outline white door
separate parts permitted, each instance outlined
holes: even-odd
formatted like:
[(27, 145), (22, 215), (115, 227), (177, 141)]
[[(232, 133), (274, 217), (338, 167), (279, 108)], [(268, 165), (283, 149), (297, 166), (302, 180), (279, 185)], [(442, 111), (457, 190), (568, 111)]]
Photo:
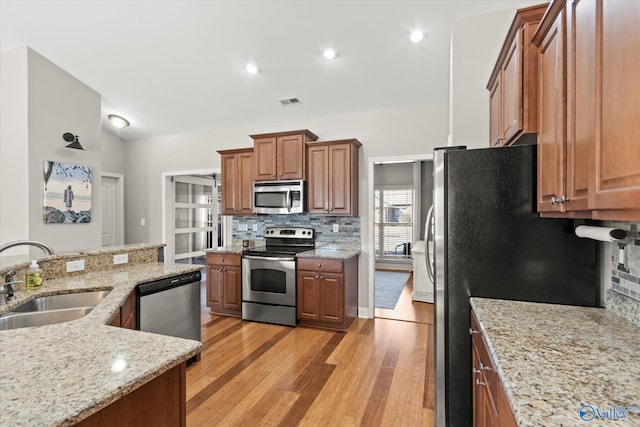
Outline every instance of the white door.
[(174, 176), (172, 180), (173, 195), (169, 218), (170, 234), (173, 238), (172, 245), (167, 245), (168, 251), (165, 255), (170, 262), (196, 263), (204, 262), (205, 249), (218, 246), (218, 233), (217, 182), (211, 175), (203, 176), (189, 175), (191, 176)]
[(119, 183), (120, 177), (108, 176), (103, 175), (101, 188), (102, 210), (102, 246), (111, 246), (123, 244), (122, 238), (118, 228), (122, 226), (121, 222), (122, 220), (121, 214), (122, 208), (122, 198), (120, 194), (121, 189)]

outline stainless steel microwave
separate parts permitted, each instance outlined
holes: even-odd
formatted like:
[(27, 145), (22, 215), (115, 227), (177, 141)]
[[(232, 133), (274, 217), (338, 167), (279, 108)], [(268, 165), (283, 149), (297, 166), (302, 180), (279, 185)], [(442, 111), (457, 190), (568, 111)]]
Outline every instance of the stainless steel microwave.
[(281, 214), (302, 213), (306, 211), (305, 206), (306, 201), (305, 194), (305, 189), (306, 183), (302, 180), (290, 180), (286, 181), (255, 181), (253, 187), (253, 212), (260, 214)]

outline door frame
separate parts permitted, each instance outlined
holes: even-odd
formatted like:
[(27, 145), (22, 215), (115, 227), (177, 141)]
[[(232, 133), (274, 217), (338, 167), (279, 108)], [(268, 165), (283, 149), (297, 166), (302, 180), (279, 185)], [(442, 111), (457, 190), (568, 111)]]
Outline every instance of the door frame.
[(368, 220), (368, 268), (368, 304), (365, 310), (360, 310), (360, 317), (375, 318), (375, 232), (374, 228), (375, 224), (375, 200), (374, 196), (375, 186), (375, 163), (382, 163), (420, 161), (433, 161), (433, 153), (427, 154), (420, 154), (393, 156), (375, 157), (368, 158), (368, 186), (367, 193), (369, 201), (368, 211), (369, 209)]
[(101, 171), (101, 178), (106, 177), (116, 179), (117, 196), (117, 200), (118, 208), (116, 214), (117, 221), (116, 240), (116, 245), (124, 245), (124, 219), (125, 221), (124, 212), (124, 175), (115, 173)]
[[(208, 168), (206, 169), (202, 169), (175, 171), (162, 172), (161, 189), (161, 194), (162, 198), (161, 202), (162, 210), (162, 242), (168, 247), (172, 247), (173, 243), (169, 242), (168, 235), (169, 216), (168, 211), (170, 207), (171, 197), (168, 197), (172, 186), (166, 185), (173, 176), (190, 175), (221, 174), (221, 168)], [(230, 242), (232, 237), (231, 222), (230, 224), (231, 218), (223, 215), (223, 224), (224, 242)], [(166, 263), (170, 263), (175, 262), (168, 255), (166, 250), (164, 259)]]

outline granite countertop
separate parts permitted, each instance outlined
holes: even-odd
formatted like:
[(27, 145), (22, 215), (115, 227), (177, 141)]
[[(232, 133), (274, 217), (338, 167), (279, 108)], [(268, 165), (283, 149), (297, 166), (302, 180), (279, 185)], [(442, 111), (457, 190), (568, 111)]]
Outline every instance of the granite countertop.
[(237, 254), (241, 255), (243, 251), (244, 247), (240, 244), (233, 244), (233, 245), (218, 247), (205, 249), (205, 253), (236, 254)]
[[(49, 261), (76, 258), (79, 256), (84, 256), (124, 252), (133, 250), (161, 248), (166, 246), (166, 244), (158, 244), (140, 243), (136, 244), (120, 245), (103, 247), (92, 250), (57, 253), (54, 255), (44, 255), (43, 253), (36, 257), (32, 257), (29, 255), (0, 255), (0, 271), (15, 269), (29, 265), (32, 259), (37, 259), (39, 262), (45, 260)], [(27, 246), (19, 246), (16, 248), (29, 248), (33, 249), (33, 247)]]
[[(299, 258), (317, 258), (340, 259), (349, 259), (360, 254), (359, 244), (318, 244), (315, 249), (298, 253), (295, 255)], [(241, 244), (234, 244), (222, 247), (205, 249), (205, 252), (210, 253), (221, 253), (242, 254), (243, 248)], [(263, 245), (258, 245), (257, 248)]]
[[(623, 407), (630, 408), (627, 419), (634, 425), (640, 424), (640, 328), (610, 310), (591, 307), (582, 307), (477, 298), (471, 298), (471, 303), (487, 339), (490, 353), (495, 364), (514, 414), (520, 426), (571, 426), (584, 423), (579, 414), (582, 406), (604, 409)], [(610, 425), (612, 420), (594, 418), (588, 426)]]
[(152, 263), (122, 267), (117, 269), (86, 273), (82, 275), (45, 281), (43, 289), (37, 292), (16, 292), (18, 300), (0, 308), (0, 314), (27, 300), (38, 296), (84, 290), (110, 290), (109, 294), (84, 318), (60, 324), (0, 331), (0, 345), (3, 355), (2, 369), (0, 373), (0, 425), (66, 425), (78, 422), (195, 355), (201, 350), (201, 342), (114, 327), (106, 325), (137, 284), (199, 270), (199, 265)]

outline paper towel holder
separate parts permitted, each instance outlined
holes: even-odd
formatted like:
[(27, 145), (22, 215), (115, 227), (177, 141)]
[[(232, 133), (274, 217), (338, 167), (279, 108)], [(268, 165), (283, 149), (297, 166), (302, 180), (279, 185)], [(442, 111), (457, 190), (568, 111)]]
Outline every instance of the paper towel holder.
[(627, 232), (624, 230), (611, 227), (590, 226), (586, 225), (580, 225), (575, 228), (575, 233), (578, 237), (587, 238), (605, 242), (623, 242), (627, 236)]

